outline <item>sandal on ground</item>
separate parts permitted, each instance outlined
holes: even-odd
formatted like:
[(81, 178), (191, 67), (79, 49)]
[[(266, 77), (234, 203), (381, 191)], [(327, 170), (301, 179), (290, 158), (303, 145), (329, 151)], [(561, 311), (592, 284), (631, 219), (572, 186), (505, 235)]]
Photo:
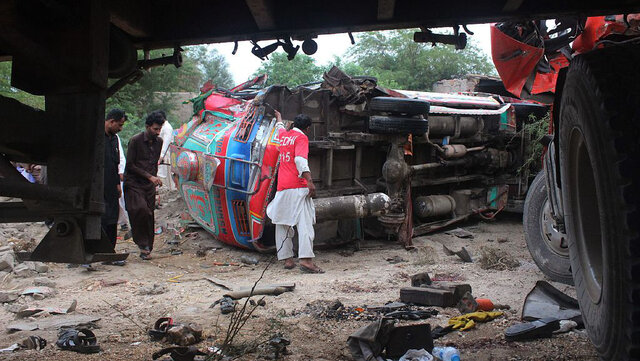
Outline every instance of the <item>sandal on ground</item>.
[(21, 349), (27, 349), (40, 350), (44, 348), (46, 346), (47, 342), (46, 340), (38, 336), (30, 336), (27, 338), (21, 343), (19, 345)]
[(301, 264), (300, 266), (300, 270), (304, 273), (319, 274), (325, 273), (325, 271), (318, 267), (312, 268), (305, 266)]
[(82, 328), (84, 329), (64, 329), (60, 330), (56, 344), (60, 349), (72, 351), (85, 354), (100, 352), (100, 347), (97, 343), (96, 335), (91, 330)]
[(148, 330), (148, 333), (152, 340), (158, 341), (163, 339), (166, 335), (167, 331), (174, 326), (173, 319), (169, 317), (162, 317), (157, 320), (154, 325), (153, 329)]
[(170, 357), (175, 361), (193, 361), (195, 358), (195, 356), (206, 356), (207, 354), (199, 350), (194, 346), (178, 346), (174, 347), (169, 347), (165, 348), (153, 353), (152, 359), (155, 360), (161, 357), (166, 354), (170, 354)]
[(508, 341), (517, 341), (551, 337), (554, 331), (560, 328), (560, 322), (557, 318), (549, 317), (530, 322), (522, 323), (511, 326), (505, 330), (505, 339)]

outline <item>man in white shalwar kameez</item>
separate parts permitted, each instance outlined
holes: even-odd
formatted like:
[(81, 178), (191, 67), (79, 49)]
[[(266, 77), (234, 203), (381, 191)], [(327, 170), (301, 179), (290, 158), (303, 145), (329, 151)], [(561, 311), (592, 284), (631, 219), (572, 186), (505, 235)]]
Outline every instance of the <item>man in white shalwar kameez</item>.
[[(119, 200), (119, 210), (118, 223), (122, 230), (129, 230), (129, 221), (128, 214), (125, 207), (124, 196), (124, 192), (121, 193)], [(116, 134), (119, 150), (119, 155), (120, 159), (118, 167), (118, 172), (120, 180), (121, 189), (123, 189), (123, 176), (126, 164), (126, 157), (122, 147), (121, 140), (117, 134)], [(126, 114), (125, 119), (126, 121)]]
[(295, 116), (292, 129), (288, 130), (284, 128), (280, 113), (276, 111), (277, 124), (280, 144), (279, 149), (280, 155), (276, 195), (267, 208), (267, 214), (276, 228), (276, 239), (277, 255), (279, 260), (284, 260), (286, 269), (291, 269), (295, 267), (293, 247), (294, 226), (296, 226), (298, 234), (298, 257), (300, 261), (300, 269), (306, 273), (324, 273), (324, 271), (314, 264), (313, 260), (315, 256), (313, 250), (315, 211), (312, 199), (315, 195), (315, 187), (313, 183), (308, 164), (309, 141), (304, 132), (310, 128), (311, 120), (308, 116), (301, 114)]

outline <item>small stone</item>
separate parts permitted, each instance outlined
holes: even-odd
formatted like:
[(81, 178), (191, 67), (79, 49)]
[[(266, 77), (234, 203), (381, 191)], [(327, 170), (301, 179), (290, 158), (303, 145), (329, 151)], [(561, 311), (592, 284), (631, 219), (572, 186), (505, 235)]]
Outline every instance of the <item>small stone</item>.
[(497, 242), (500, 243), (504, 243), (508, 242), (508, 238), (504, 237), (499, 237), (498, 239), (497, 237)]
[(48, 265), (42, 262), (34, 262), (34, 268), (37, 273), (44, 273), (48, 272), (49, 268)]
[(14, 274), (18, 277), (28, 277), (32, 276), (35, 272), (35, 271), (31, 269), (25, 264), (19, 264), (15, 266), (13, 270)]
[(15, 292), (9, 291), (4, 291), (0, 290), (0, 303), (7, 303), (12, 302), (19, 298), (19, 294)]
[(0, 270), (4, 270), (8, 269), (9, 271), (13, 270), (13, 269), (15, 265), (15, 258), (13, 252), (5, 252), (1, 254), (0, 255)]
[(251, 265), (255, 265), (259, 263), (258, 259), (255, 257), (247, 255), (242, 255), (240, 258), (241, 262), (245, 264)]
[(46, 277), (38, 277), (34, 279), (34, 285), (37, 286), (41, 286), (52, 287), (52, 288), (56, 286), (56, 283)]
[(149, 285), (140, 287), (138, 290), (138, 294), (141, 295), (156, 295), (161, 294), (167, 292), (167, 288), (163, 285), (153, 284), (154, 285)]

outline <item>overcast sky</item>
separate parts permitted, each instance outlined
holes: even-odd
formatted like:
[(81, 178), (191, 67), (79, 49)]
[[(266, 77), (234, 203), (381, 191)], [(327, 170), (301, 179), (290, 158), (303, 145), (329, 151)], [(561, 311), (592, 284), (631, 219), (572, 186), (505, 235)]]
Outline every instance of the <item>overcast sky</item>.
[[(240, 42), (236, 55), (231, 54), (234, 44), (228, 43), (214, 44), (210, 46), (216, 49), (226, 57), (228, 63), (236, 84), (243, 82), (249, 78), (260, 66), (261, 60), (253, 55), (251, 51), (252, 46), (248, 41)], [(318, 51), (313, 56), (316, 60), (316, 64), (321, 65), (325, 65), (331, 62), (336, 55), (342, 57), (351, 44), (348, 34), (321, 35), (315, 39), (318, 44)], [(489, 24), (473, 25), (468, 27), (474, 34), (471, 38), (475, 39), (479, 44), (481, 49), (490, 57), (490, 45)], [(264, 46), (270, 44), (272, 41), (263, 41), (258, 43)], [(298, 54), (302, 54), (301, 49)], [(299, 42), (293, 42), (297, 45)], [(357, 38), (356, 34), (353, 35)]]

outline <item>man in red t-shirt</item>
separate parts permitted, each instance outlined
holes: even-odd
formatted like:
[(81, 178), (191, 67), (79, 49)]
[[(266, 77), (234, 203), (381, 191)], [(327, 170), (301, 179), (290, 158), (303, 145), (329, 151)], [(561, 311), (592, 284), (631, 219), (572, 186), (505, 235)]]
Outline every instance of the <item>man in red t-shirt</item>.
[(288, 130), (284, 128), (280, 113), (275, 110), (280, 144), (279, 149), (280, 153), (276, 195), (267, 208), (267, 214), (276, 226), (276, 241), (278, 260), (285, 260), (285, 269), (291, 269), (295, 267), (293, 248), (293, 226), (296, 226), (298, 233), (298, 256), (300, 260), (300, 269), (307, 273), (324, 273), (324, 271), (314, 264), (313, 241), (314, 237), (315, 209), (312, 199), (315, 195), (315, 189), (308, 165), (309, 142), (305, 132), (311, 127), (311, 120), (309, 116), (302, 114), (297, 115), (294, 119), (292, 128)]

